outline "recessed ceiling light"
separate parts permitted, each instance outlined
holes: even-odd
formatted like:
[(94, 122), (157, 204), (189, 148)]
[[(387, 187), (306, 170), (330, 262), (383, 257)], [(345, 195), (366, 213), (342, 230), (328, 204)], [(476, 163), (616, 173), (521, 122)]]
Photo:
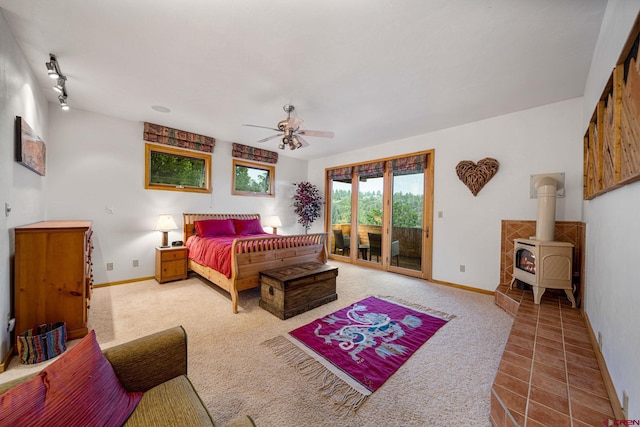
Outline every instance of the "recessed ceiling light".
[(158, 112), (167, 113), (171, 112), (172, 111), (168, 108), (163, 106), (153, 105), (155, 106), (150, 107), (154, 110)]

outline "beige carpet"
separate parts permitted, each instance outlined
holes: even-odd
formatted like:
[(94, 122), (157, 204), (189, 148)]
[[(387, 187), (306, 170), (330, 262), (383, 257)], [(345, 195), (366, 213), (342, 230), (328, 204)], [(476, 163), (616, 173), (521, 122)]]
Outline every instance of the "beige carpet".
[[(153, 280), (95, 289), (90, 314), (90, 324), (103, 348), (180, 324), (188, 333), (189, 376), (218, 425), (222, 425), (237, 415), (250, 414), (259, 426), (489, 426), (490, 390), (513, 319), (495, 305), (491, 296), (434, 284), (404, 276), (333, 262), (340, 269), (337, 281), (338, 300), (284, 321), (259, 308), (259, 288), (240, 293), (240, 313), (232, 315), (229, 295), (194, 275), (187, 280), (160, 285)], [(458, 316), (441, 329), (406, 362), (379, 390), (372, 394), (354, 416), (335, 410), (331, 400), (323, 396), (302, 376), (273, 355), (272, 351), (260, 343), (358, 301), (367, 295), (389, 295)], [(0, 374), (1, 383), (35, 368), (23, 366), (14, 357), (7, 372)]]

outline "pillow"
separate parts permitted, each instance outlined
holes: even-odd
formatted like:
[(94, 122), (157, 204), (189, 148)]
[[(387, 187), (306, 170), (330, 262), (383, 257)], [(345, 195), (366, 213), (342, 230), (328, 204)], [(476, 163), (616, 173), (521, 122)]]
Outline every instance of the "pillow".
[(37, 376), (17, 386), (0, 396), (0, 425), (122, 425), (134, 410), (144, 393), (138, 392), (128, 393), (120, 383), (111, 365), (102, 353), (92, 330), (88, 335), (40, 372)]
[(216, 220), (215, 218), (210, 220), (205, 220), (195, 221), (194, 223), (197, 235), (204, 237), (211, 237), (221, 235), (235, 235), (236, 233), (234, 226), (233, 220), (229, 219)]
[(233, 219), (237, 235), (265, 234), (266, 234), (263, 229), (258, 219), (251, 219), (247, 220)]

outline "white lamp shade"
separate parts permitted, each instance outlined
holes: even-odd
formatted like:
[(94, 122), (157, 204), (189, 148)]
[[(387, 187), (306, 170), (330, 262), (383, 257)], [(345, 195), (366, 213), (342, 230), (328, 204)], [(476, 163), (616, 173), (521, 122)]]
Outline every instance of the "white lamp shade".
[(264, 225), (268, 227), (281, 227), (282, 225), (280, 218), (276, 215), (272, 215), (274, 216), (270, 216), (265, 219)]
[(169, 231), (177, 229), (177, 225), (172, 216), (167, 214), (164, 214), (159, 216), (154, 229), (165, 232), (165, 231)]

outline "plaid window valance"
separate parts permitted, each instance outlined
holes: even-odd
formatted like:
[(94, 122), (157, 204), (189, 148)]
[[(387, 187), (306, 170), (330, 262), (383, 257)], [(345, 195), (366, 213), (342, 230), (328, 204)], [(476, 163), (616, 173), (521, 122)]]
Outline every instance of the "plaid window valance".
[(367, 178), (382, 177), (384, 174), (386, 161), (380, 161), (380, 162), (358, 165), (357, 170), (359, 177), (363, 178)]
[(393, 171), (395, 175), (404, 175), (424, 171), (425, 167), (426, 169), (427, 155), (425, 154), (422, 154), (413, 156), (401, 158), (391, 160), (391, 166)]
[(346, 181), (350, 182), (352, 178), (353, 167), (342, 167), (344, 168), (333, 169), (328, 171), (328, 175), (329, 179), (337, 181), (341, 181), (345, 182)]
[(278, 160), (278, 153), (272, 151), (261, 149), (256, 148), (236, 143), (233, 143), (232, 147), (232, 156), (240, 159), (256, 161), (275, 164)]
[(156, 143), (205, 152), (212, 153), (215, 145), (215, 138), (201, 135), (146, 122), (144, 124), (143, 139), (148, 142)]

